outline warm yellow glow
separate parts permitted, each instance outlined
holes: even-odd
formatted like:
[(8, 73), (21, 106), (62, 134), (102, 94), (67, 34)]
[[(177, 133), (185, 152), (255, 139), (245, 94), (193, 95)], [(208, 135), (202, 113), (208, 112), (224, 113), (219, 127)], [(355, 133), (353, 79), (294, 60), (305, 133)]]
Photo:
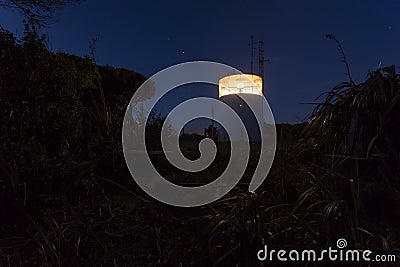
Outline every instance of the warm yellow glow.
[(251, 94), (262, 95), (262, 78), (256, 75), (250, 74), (238, 74), (236, 75), (232, 75), (224, 77), (219, 80), (219, 97), (232, 94)]

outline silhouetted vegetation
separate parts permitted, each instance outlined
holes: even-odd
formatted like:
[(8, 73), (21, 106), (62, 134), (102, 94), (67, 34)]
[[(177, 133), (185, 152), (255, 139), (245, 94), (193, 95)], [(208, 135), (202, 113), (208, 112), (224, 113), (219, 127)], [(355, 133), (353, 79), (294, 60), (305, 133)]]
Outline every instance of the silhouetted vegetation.
[(61, 8), (71, 4), (81, 2), (81, 0), (0, 0), (0, 7), (19, 10), (28, 22), (33, 24), (37, 26), (43, 26), (47, 24), (50, 19), (52, 19), (56, 11)]
[[(146, 78), (142, 75), (128, 70), (96, 65), (92, 56), (82, 57), (49, 51), (35, 27), (27, 25), (23, 38), (17, 39), (11, 32), (0, 30), (0, 202), (0, 262), (5, 266), (150, 266), (156, 265), (194, 266), (251, 266), (263, 264), (257, 261), (256, 252), (264, 244), (274, 248), (324, 248), (335, 243), (339, 237), (346, 238), (350, 247), (398, 254), (400, 235), (398, 227), (400, 223), (399, 165), (400, 159), (399, 135), (400, 79), (394, 67), (384, 68), (371, 73), (366, 81), (360, 84), (346, 82), (335, 87), (315, 110), (308, 124), (277, 126), (278, 146), (276, 159), (267, 180), (257, 193), (258, 197), (248, 195), (246, 187), (238, 186), (222, 199), (204, 207), (185, 209), (169, 207), (147, 197), (133, 182), (124, 161), (121, 144), (122, 121), (129, 99)], [(148, 125), (148, 141), (159, 150), (159, 132), (165, 119), (154, 112)], [(185, 181), (186, 177), (163, 165), (171, 180)], [(192, 140), (185, 136), (187, 154), (195, 155)], [(201, 138), (191, 136), (197, 143)]]

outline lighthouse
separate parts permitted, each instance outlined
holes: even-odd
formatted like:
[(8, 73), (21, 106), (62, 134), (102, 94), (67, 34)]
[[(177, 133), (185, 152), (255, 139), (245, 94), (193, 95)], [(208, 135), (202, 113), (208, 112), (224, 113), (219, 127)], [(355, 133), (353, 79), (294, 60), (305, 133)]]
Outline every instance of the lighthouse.
[(243, 131), (247, 131), (247, 133), (251, 142), (260, 142), (260, 127), (264, 126), (256, 121), (256, 117), (263, 118), (263, 103), (264, 105), (263, 96), (263, 82), (260, 76), (253, 74), (235, 74), (233, 75), (229, 75), (224, 77), (219, 80), (219, 99), (230, 106), (239, 116), (244, 123), (246, 129), (240, 129)]

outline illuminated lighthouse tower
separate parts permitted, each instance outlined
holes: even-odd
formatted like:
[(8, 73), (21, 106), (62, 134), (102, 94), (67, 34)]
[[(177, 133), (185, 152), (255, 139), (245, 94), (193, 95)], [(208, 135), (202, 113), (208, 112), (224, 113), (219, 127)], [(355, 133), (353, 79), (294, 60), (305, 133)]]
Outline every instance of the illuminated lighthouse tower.
[(263, 119), (263, 90), (262, 79), (260, 76), (252, 74), (236, 74), (223, 77), (219, 81), (219, 99), (230, 106), (240, 117), (244, 123), (246, 130), (251, 142), (256, 142), (260, 141), (260, 127), (264, 126), (256, 121), (256, 116)]

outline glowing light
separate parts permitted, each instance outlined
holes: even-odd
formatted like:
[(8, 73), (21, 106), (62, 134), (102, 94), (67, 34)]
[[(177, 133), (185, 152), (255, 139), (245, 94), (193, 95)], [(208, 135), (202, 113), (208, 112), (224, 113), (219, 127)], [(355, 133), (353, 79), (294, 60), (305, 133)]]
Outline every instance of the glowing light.
[(250, 74), (239, 74), (235, 75), (232, 75), (224, 77), (219, 80), (219, 97), (232, 94), (248, 94), (263, 95), (262, 90), (262, 78), (256, 75)]

